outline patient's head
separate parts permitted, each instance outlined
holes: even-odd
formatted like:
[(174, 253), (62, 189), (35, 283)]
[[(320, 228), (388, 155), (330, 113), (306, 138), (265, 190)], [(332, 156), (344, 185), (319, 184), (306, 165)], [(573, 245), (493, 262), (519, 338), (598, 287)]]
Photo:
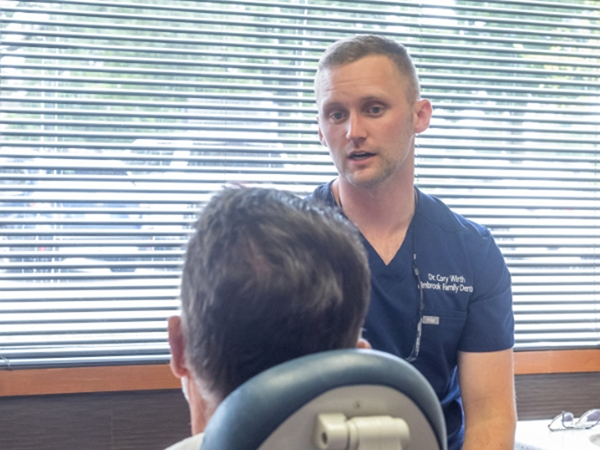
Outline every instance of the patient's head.
[(196, 224), (196, 231), (188, 246), (181, 287), (182, 319), (172, 318), (169, 325), (175, 375), (193, 378), (205, 397), (212, 397), (217, 404), (237, 387), (253, 376), (275, 365), (307, 354), (334, 349), (356, 347), (367, 308), (369, 296), (369, 271), (363, 247), (354, 228), (336, 211), (313, 205), (286, 192), (264, 189), (225, 189), (213, 197)]

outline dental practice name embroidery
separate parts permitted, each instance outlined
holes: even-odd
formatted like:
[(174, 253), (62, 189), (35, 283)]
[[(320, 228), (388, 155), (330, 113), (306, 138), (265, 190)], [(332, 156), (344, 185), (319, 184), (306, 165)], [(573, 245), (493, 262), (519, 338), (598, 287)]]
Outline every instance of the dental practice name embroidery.
[(468, 285), (464, 276), (456, 275), (450, 275), (446, 276), (444, 275), (427, 273), (427, 281), (421, 283), (422, 289), (428, 289), (453, 292), (457, 293), (460, 292), (473, 293), (473, 285)]

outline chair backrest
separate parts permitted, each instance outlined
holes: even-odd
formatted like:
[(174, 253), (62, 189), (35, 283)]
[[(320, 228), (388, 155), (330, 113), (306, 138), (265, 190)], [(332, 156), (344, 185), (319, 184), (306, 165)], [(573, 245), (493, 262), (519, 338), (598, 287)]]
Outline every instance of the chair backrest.
[[(426, 379), (411, 365), (394, 356), (377, 351), (352, 349), (332, 351), (309, 355), (274, 367), (252, 378), (233, 392), (219, 406), (206, 427), (202, 450), (294, 450), (321, 449), (326, 450), (349, 449), (364, 450), (371, 449), (447, 450), (444, 418), (438, 398)], [(373, 441), (382, 437), (386, 442), (372, 445)]]

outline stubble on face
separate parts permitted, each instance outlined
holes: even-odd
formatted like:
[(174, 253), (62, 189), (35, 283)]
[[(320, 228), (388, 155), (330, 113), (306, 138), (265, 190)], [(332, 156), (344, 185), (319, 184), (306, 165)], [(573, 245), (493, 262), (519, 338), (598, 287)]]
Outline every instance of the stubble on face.
[[(356, 187), (367, 189), (372, 189), (399, 174), (409, 171), (411, 177), (414, 170), (414, 163), (409, 159), (413, 157), (414, 141), (412, 106), (407, 99), (407, 84), (392, 61), (384, 56), (370, 56), (348, 64), (330, 67), (319, 72), (316, 87), (317, 102), (319, 109), (319, 124), (323, 143), (328, 149), (339, 174), (344, 181)], [(386, 114), (375, 118), (368, 115), (363, 118), (366, 132), (364, 139), (350, 139), (347, 135), (347, 124), (331, 124), (328, 120), (328, 102), (340, 102), (344, 111), (352, 110), (356, 113), (362, 113), (363, 101), (368, 107), (371, 97), (377, 100), (373, 104), (382, 104)], [(356, 165), (347, 156), (357, 150), (374, 154), (368, 164)]]

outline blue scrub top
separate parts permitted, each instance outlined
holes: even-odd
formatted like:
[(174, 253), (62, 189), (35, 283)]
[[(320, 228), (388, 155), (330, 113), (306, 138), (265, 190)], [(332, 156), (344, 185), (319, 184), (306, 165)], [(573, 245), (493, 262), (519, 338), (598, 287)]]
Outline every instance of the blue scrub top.
[[(410, 356), (416, 339), (420, 305), (418, 282), (413, 270), (414, 255), (424, 296), (423, 324), (420, 352), (413, 364), (429, 381), (440, 399), (446, 420), (449, 450), (459, 450), (462, 445), (464, 429), (462, 408), (457, 372), (457, 351), (488, 352), (508, 349), (514, 345), (514, 325), (510, 276), (503, 258), (489, 231), (485, 228), (454, 213), (438, 199), (417, 190), (418, 198), (415, 214), (409, 226), (403, 244), (387, 266), (367, 240), (362, 237), (368, 256), (371, 273), (372, 295), (363, 335), (375, 349), (388, 352), (403, 358)], [(311, 198), (335, 207), (335, 201), (329, 183), (317, 188)]]

